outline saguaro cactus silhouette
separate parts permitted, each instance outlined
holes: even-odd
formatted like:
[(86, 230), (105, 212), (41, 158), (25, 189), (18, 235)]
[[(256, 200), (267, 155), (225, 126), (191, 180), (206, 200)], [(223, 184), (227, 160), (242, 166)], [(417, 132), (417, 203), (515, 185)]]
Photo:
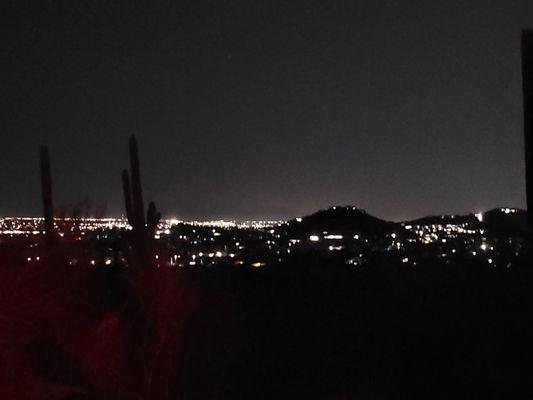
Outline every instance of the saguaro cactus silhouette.
[(131, 180), (131, 191), (133, 204), (134, 206), (132, 210), (135, 216), (135, 220), (139, 227), (145, 226), (144, 210), (144, 206), (141, 182), (140, 175), (140, 171), (137, 142), (135, 136), (131, 134), (129, 141), (130, 162)]
[(150, 202), (149, 205), (147, 212), (147, 230), (149, 237), (153, 237), (157, 228), (157, 224), (158, 224), (161, 218), (161, 213), (156, 211), (156, 207), (154, 202)]
[(54, 231), (53, 208), (52, 193), (51, 182), (52, 184), (49, 152), (48, 147), (41, 145), (40, 152), (41, 185), (42, 191), (43, 209), (44, 219), (44, 225), (46, 241), (50, 245), (54, 239)]
[(131, 188), (129, 173), (127, 170), (122, 170), (122, 180), (125, 205), (127, 219), (129, 224), (133, 227), (135, 226), (135, 219), (133, 214)]
[(530, 245), (533, 244), (533, 30), (522, 30), (522, 68), (523, 90), (524, 125), (525, 145), (526, 179), (526, 190), (528, 217), (529, 239)]
[(135, 136), (131, 135), (129, 142), (131, 177), (127, 170), (122, 170), (122, 181), (124, 196), (127, 219), (133, 229), (133, 235), (137, 245), (145, 247), (147, 238), (153, 237), (161, 216), (161, 212), (157, 212), (154, 202), (150, 202), (145, 219), (145, 214), (140, 175), (140, 171), (137, 142)]

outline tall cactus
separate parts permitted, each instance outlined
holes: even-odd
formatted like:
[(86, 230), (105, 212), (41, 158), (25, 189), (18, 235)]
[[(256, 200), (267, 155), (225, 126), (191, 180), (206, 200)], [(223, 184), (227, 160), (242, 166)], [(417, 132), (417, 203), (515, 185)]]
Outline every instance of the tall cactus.
[(123, 191), (125, 203), (126, 214), (128, 222), (133, 228), (134, 224), (134, 219), (132, 202), (131, 185), (128, 170), (122, 170), (122, 177)]
[(54, 237), (53, 203), (52, 198), (52, 184), (49, 151), (47, 146), (41, 146), (40, 151), (41, 186), (42, 190), (43, 211), (44, 217), (44, 225), (46, 241), (49, 244), (53, 243)]
[(155, 203), (150, 201), (149, 206), (147, 212), (147, 230), (149, 237), (153, 237), (157, 228), (157, 226), (161, 218), (161, 213), (156, 211)]
[(132, 199), (134, 207), (132, 209), (136, 225), (140, 227), (145, 226), (144, 207), (141, 182), (137, 142), (135, 136), (131, 134), (129, 141), (130, 160), (131, 178), (131, 187)]
[(146, 240), (154, 235), (156, 229), (161, 217), (161, 213), (157, 211), (154, 203), (150, 202), (149, 207), (146, 213), (146, 220), (145, 215), (142, 191), (137, 143), (134, 135), (131, 135), (129, 142), (131, 177), (127, 170), (123, 170), (122, 175), (122, 181), (124, 196), (127, 219), (133, 229), (133, 234), (139, 245), (143, 245)]
[(524, 30), (522, 33), (522, 67), (523, 89), (523, 101), (525, 146), (526, 176), (526, 191), (528, 218), (529, 237), (530, 243), (533, 248), (533, 30)]

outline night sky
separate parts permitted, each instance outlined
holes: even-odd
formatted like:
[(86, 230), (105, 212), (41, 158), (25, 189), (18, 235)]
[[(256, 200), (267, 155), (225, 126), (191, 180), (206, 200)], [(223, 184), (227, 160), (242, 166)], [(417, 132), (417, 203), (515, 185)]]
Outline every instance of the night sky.
[(154, 200), (166, 217), (197, 218), (280, 218), (302, 215), (333, 204), (352, 204), (385, 218), (397, 220), (430, 214), (469, 212), (503, 205), (525, 207), (520, 59), (520, 30), (533, 25), (533, 1), (289, 1), (244, 1), (123, 2), (67, 1), (1, 3), (1, 54), (0, 215), (38, 215), (41, 211), (38, 160), (39, 144), (50, 145), (55, 203), (60, 208), (89, 197), (95, 204), (108, 203), (108, 215), (120, 215), (123, 208), (120, 173), (128, 164), (127, 139), (133, 132), (138, 137), (145, 201)]

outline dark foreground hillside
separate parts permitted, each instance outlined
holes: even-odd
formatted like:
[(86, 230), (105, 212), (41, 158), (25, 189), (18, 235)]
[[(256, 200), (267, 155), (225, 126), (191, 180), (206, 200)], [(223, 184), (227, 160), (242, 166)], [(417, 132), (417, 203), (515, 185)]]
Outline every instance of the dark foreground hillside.
[(135, 275), (130, 271), (75, 268), (48, 262), (37, 267), (2, 264), (0, 290), (0, 398), (13, 399), (241, 399), (307, 398), (328, 399), (487, 398), (532, 398), (533, 329), (530, 322), (533, 308), (533, 273), (526, 268), (490, 269), (484, 264), (424, 265), (411, 269), (380, 259), (360, 270), (310, 253), (270, 269), (247, 270), (231, 267), (194, 271), (144, 270)]

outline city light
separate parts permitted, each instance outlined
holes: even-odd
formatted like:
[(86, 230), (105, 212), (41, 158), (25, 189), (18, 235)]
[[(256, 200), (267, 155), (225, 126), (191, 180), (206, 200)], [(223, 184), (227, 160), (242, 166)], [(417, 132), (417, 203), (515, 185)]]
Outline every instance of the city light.
[[(486, 223), (478, 224), (485, 214), (476, 212), (475, 217), (441, 216), (418, 222), (401, 223), (402, 233), (374, 234), (357, 230), (315, 227), (311, 232), (291, 232), (290, 225), (283, 221), (258, 221), (242, 223), (221, 220), (188, 222), (177, 219), (161, 220), (154, 235), (160, 243), (158, 254), (153, 253), (154, 267), (195, 265), (201, 267), (220, 265), (230, 261), (240, 266), (243, 254), (259, 247), (265, 251), (268, 259), (282, 262), (282, 254), (300, 254), (308, 249), (304, 243), (313, 243), (316, 251), (343, 257), (346, 262), (354, 259), (354, 254), (361, 254), (352, 264), (363, 265), (371, 253), (390, 252), (415, 253), (400, 259), (405, 263), (407, 259), (411, 266), (431, 258), (444, 260), (453, 254), (457, 256), (465, 254), (480, 259), (481, 252), (486, 262), (498, 255), (504, 242), (495, 242), (485, 237)], [(72, 220), (55, 218), (54, 224), (64, 240), (81, 240), (86, 237), (107, 241), (132, 229), (124, 218), (88, 218), (76, 220), (76, 229), (73, 229)], [(34, 238), (34, 244), (41, 240), (43, 219), (28, 217), (0, 217), (0, 236)], [(125, 263), (124, 257), (116, 258), (92, 254), (90, 258), (69, 263), (73, 265), (96, 265), (100, 262), (109, 267), (119, 267)], [(510, 238), (507, 242), (516, 258), (521, 253), (520, 241)], [(22, 258), (29, 263), (40, 259), (31, 251)], [(500, 208), (496, 210), (503, 215), (515, 214), (518, 209)], [(417, 246), (427, 246), (427, 250), (422, 250)], [(256, 264), (247, 260), (244, 265)], [(383, 240), (385, 236), (391, 240)]]

